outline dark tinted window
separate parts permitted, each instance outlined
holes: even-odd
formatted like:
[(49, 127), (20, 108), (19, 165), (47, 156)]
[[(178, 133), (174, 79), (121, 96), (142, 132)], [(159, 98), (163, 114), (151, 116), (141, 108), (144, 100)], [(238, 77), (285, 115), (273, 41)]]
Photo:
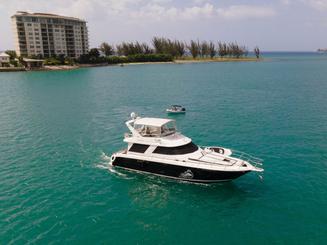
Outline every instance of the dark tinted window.
[(130, 151), (134, 152), (143, 153), (148, 149), (149, 145), (137, 144), (133, 144), (129, 150)]
[(160, 147), (160, 146), (155, 149), (153, 153), (171, 155), (176, 155), (192, 153), (198, 150), (198, 146), (194, 144), (192, 142), (186, 145), (175, 147)]

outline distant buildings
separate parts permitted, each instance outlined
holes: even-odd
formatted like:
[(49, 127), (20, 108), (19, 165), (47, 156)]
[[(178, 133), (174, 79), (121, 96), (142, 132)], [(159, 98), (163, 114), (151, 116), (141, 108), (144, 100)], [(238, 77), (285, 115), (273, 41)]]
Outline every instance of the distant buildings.
[(4, 52), (3, 52), (1, 53), (0, 54), (0, 67), (9, 66), (10, 60), (10, 56)]
[(327, 48), (324, 49), (320, 48), (317, 50), (317, 52), (322, 53), (327, 53)]
[(39, 69), (43, 67), (44, 65), (44, 60), (36, 59), (23, 58), (21, 62), (22, 62), (22, 63), (26, 69), (26, 70)]
[(88, 38), (88, 32), (86, 24), (86, 21), (77, 18), (60, 16), (59, 15), (40, 13), (36, 13), (18, 12), (11, 17), (14, 33), (16, 54), (19, 56), (36, 56), (40, 55), (44, 57), (50, 57), (54, 55), (64, 55), (73, 58), (78, 58), (79, 56), (88, 52), (89, 45)]

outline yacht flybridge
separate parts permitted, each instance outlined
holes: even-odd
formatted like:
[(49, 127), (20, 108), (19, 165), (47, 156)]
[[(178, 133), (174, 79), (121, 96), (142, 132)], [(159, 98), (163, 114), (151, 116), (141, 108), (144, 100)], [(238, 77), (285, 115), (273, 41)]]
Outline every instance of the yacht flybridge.
[(194, 144), (191, 139), (183, 135), (176, 130), (175, 121), (171, 119), (153, 118), (141, 118), (132, 113), (131, 118), (126, 124), (130, 132), (125, 134), (124, 141), (128, 144), (127, 148), (115, 153), (111, 157), (111, 163), (113, 166), (135, 171), (149, 173), (156, 175), (187, 181), (207, 183), (233, 180), (249, 172), (263, 172), (262, 164), (262, 160), (251, 156), (247, 154), (220, 147), (201, 147)]

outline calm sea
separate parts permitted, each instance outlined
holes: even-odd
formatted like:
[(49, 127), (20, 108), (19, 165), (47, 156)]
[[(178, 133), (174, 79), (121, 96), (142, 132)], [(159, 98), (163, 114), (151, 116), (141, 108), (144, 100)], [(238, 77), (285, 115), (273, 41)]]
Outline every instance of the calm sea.
[[(327, 244), (327, 55), (308, 53), (268, 53), (264, 62), (139, 65), (90, 68), (71, 71), (48, 72), (0, 73), (0, 244)], [(109, 155), (125, 146), (121, 139), (126, 129), (124, 123), (133, 111), (143, 116), (166, 117), (165, 108), (175, 103), (184, 105), (188, 110), (186, 115), (175, 117), (180, 131), (193, 138), (194, 142), (201, 145), (219, 145), (247, 152), (264, 159), (265, 171), (263, 181), (255, 174), (248, 174), (230, 183), (210, 185), (188, 184), (151, 176), (108, 170)]]

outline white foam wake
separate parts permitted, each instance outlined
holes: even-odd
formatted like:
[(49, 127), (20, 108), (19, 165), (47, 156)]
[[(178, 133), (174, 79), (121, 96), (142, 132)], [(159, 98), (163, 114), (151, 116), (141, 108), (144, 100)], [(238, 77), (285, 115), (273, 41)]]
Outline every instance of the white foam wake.
[(101, 162), (96, 164), (95, 165), (96, 168), (108, 170), (112, 173), (117, 175), (121, 177), (127, 178), (127, 175), (118, 171), (119, 170), (114, 169), (113, 165), (112, 167), (110, 156), (107, 156), (103, 151), (101, 154)]

